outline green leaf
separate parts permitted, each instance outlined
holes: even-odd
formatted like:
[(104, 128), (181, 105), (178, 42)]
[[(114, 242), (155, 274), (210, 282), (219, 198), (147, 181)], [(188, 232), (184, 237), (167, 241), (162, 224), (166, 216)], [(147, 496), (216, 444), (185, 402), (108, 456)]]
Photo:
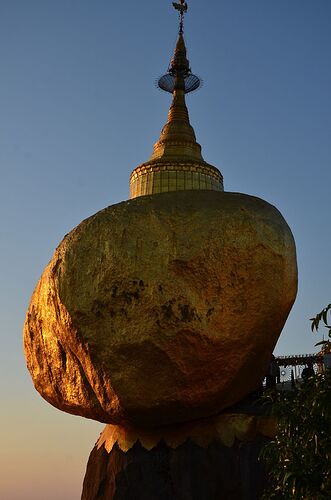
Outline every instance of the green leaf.
[(324, 341), (321, 341), (315, 344), (315, 346), (323, 345), (328, 344), (328, 341), (322, 340)]
[(326, 325), (327, 323), (327, 317), (328, 309), (326, 308), (322, 311), (322, 315), (323, 321)]
[(291, 472), (287, 472), (284, 476), (283, 481), (283, 485), (285, 485), (288, 481), (291, 476), (293, 476), (293, 473)]

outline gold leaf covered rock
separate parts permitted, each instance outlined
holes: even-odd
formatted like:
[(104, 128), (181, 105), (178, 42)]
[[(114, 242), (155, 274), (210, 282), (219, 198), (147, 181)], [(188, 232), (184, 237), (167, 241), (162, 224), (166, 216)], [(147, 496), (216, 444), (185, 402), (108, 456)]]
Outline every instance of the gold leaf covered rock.
[(215, 414), (237, 402), (260, 384), (273, 349), (295, 299), (297, 284), (295, 245), (290, 229), (276, 208), (262, 200), (248, 195), (210, 191), (182, 191), (139, 197), (107, 208), (82, 222), (61, 242), (34, 291), (25, 323), (24, 342), (27, 361), (36, 388), (47, 401), (62, 410), (108, 423), (123, 424), (127, 422), (146, 427), (186, 421)]

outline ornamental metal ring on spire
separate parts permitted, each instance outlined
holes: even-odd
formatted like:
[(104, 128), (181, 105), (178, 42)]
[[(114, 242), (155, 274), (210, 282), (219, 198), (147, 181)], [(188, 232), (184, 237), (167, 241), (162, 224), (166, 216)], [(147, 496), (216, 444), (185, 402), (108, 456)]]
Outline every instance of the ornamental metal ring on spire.
[(184, 90), (185, 94), (189, 93), (196, 90), (201, 87), (202, 83), (200, 78), (192, 73), (189, 64), (189, 62), (186, 57), (186, 49), (183, 36), (184, 30), (184, 16), (188, 9), (188, 5), (184, 0), (180, 0), (180, 3), (173, 2), (174, 7), (179, 13), (179, 34), (174, 57), (171, 61), (168, 72), (159, 78), (157, 85), (160, 89), (170, 93), (173, 93), (175, 89), (176, 79), (180, 76), (184, 84)]

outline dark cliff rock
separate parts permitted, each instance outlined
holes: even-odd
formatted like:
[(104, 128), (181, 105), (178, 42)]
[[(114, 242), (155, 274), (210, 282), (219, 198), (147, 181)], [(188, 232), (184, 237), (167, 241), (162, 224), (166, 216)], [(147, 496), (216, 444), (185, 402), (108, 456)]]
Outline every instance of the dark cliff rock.
[(244, 442), (236, 442), (234, 446), (227, 447), (217, 442), (212, 443), (208, 448), (202, 448), (189, 440), (175, 449), (169, 447), (161, 442), (149, 452), (138, 443), (125, 453), (116, 445), (109, 454), (104, 447), (93, 449), (89, 458), (83, 487), (82, 500), (219, 500), (256, 500), (260, 498), (267, 481), (266, 473), (263, 465), (258, 459), (261, 447), (266, 442), (266, 438), (258, 437), (252, 441)]

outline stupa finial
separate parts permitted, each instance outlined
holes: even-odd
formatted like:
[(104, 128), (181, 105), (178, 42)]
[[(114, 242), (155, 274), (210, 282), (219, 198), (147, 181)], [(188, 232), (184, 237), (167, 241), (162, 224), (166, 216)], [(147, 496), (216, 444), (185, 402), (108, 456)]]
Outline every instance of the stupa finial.
[(157, 84), (160, 89), (170, 93), (174, 92), (175, 88), (181, 88), (184, 92), (186, 94), (198, 89), (201, 85), (201, 80), (197, 75), (192, 74), (189, 62), (187, 58), (186, 49), (184, 38), (184, 16), (188, 9), (188, 5), (184, 0), (180, 0), (180, 3), (173, 2), (173, 6), (179, 13), (179, 30), (175, 50), (168, 69), (168, 72), (159, 79)]
[(183, 34), (184, 26), (184, 14), (187, 12), (188, 8), (187, 2), (183, 1), (185, 0), (180, 0), (180, 3), (173, 2), (173, 5), (176, 10), (179, 11), (180, 20), (179, 29), (179, 34)]

